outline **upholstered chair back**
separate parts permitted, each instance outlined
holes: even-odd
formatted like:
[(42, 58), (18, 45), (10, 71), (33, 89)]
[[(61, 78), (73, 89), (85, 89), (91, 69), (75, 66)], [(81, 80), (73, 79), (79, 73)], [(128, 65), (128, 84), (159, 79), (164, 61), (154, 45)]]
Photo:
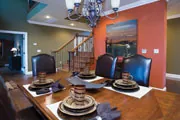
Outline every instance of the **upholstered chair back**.
[(125, 72), (129, 72), (133, 77), (133, 81), (134, 80), (140, 85), (145, 86), (149, 86), (149, 80), (151, 68), (152, 59), (144, 57), (145, 56), (138, 55), (134, 55), (136, 56), (132, 56), (124, 59), (123, 67), (123, 71)]
[(51, 73), (55, 73), (56, 72), (55, 61), (54, 57), (47, 54), (40, 54), (36, 56), (32, 56), (32, 68), (33, 76), (37, 76), (39, 72), (46, 72), (47, 74)]
[(114, 59), (112, 55), (108, 54), (104, 54), (104, 55), (99, 56), (96, 63), (96, 68), (95, 73), (96, 75), (104, 77), (113, 79), (114, 77), (116, 64), (117, 58)]

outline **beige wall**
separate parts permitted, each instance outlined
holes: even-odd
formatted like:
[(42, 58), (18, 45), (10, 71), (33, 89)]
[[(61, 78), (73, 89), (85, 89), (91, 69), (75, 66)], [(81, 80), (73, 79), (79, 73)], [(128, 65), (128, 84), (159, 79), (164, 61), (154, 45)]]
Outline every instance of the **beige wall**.
[(180, 18), (178, 18), (174, 19), (168, 20), (167, 29), (167, 73), (180, 74)]
[[(27, 15), (27, 0), (0, 0), (0, 30), (7, 30), (18, 31), (27, 32), (28, 34), (28, 67), (30, 71), (31, 69), (31, 56), (33, 56), (40, 53), (37, 53), (37, 49), (41, 49), (42, 51), (42, 53), (50, 53), (51, 50), (54, 50), (61, 46), (64, 43), (69, 40), (73, 38), (74, 34), (79, 31), (64, 29), (56, 28), (43, 26), (35, 25), (27, 23), (27, 19), (26, 21)], [(38, 45), (37, 46), (33, 46), (33, 44), (35, 41)]]

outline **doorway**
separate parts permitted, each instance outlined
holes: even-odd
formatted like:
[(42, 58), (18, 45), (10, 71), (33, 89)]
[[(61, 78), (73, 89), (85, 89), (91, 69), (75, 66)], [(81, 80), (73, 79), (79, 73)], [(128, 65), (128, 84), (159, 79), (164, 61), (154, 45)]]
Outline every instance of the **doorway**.
[(8, 67), (10, 70), (21, 71), (25, 74), (28, 74), (28, 67), (27, 50), (27, 32), (11, 31), (4, 30), (0, 30), (0, 67)]

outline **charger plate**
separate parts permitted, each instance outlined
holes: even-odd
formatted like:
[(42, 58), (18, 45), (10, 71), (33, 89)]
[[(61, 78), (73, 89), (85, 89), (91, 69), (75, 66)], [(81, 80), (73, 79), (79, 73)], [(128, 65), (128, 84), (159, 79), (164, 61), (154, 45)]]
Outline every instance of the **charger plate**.
[(47, 85), (53, 83), (55, 81), (52, 79), (45, 79), (44, 82), (40, 82), (40, 80), (36, 80), (32, 82), (33, 85), (38, 86)]
[(95, 110), (96, 112), (97, 107), (97, 103), (94, 104), (94, 105), (90, 110), (80, 113), (69, 111), (65, 108), (63, 103), (62, 101), (59, 105), (59, 108), (58, 108), (60, 112), (61, 112), (68, 115), (73, 116), (82, 116), (90, 114), (94, 112)]
[(77, 113), (82, 113), (87, 112), (94, 108), (94, 105), (85, 109), (73, 109), (67, 108), (67, 107), (63, 105), (65, 107), (63, 108), (70, 112)]
[(68, 108), (71, 109), (75, 110), (86, 109), (94, 105), (95, 103), (95, 99), (92, 97), (88, 95), (86, 95), (85, 98), (84, 105), (83, 106), (77, 105), (75, 104), (75, 100), (70, 96), (66, 97), (63, 101), (63, 105)]
[(80, 74), (84, 76), (91, 76), (95, 74), (93, 73), (87, 73), (81, 72)]
[(91, 79), (96, 78), (96, 75), (94, 74), (80, 74), (82, 73), (78, 74), (78, 77), (84, 79)]
[(137, 84), (133, 86), (129, 87), (125, 86), (126, 87), (122, 86), (118, 86), (114, 83), (113, 82), (112, 87), (118, 90), (126, 91), (131, 92), (129, 91), (134, 91), (139, 90), (139, 85)]
[(39, 86), (36, 86), (32, 84), (27, 88), (31, 91), (35, 91), (43, 88), (50, 88), (51, 86), (51, 84), (45, 85), (41, 86), (43, 85)]

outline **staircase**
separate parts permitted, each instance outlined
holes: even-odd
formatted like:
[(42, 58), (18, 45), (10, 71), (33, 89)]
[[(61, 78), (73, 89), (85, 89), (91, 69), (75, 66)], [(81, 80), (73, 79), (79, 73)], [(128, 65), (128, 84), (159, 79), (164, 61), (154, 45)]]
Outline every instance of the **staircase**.
[(94, 52), (93, 41), (92, 34), (89, 36), (84, 36), (77, 34), (76, 34), (73, 39), (69, 41), (63, 45), (57, 50), (56, 51), (52, 51), (52, 55), (55, 57), (56, 65), (56, 66), (58, 70), (69, 71), (79, 71), (79, 72), (84, 70), (84, 69), (88, 67), (90, 70), (90, 66), (94, 63)]

